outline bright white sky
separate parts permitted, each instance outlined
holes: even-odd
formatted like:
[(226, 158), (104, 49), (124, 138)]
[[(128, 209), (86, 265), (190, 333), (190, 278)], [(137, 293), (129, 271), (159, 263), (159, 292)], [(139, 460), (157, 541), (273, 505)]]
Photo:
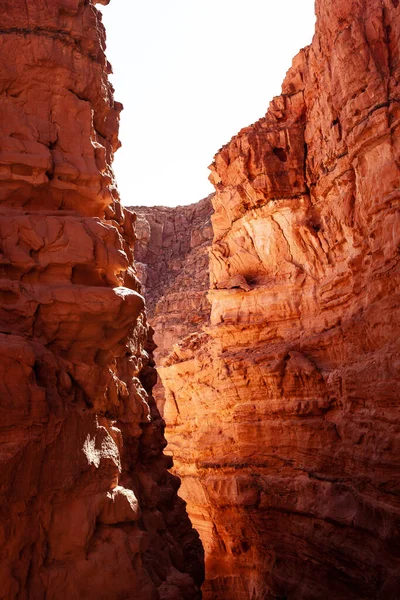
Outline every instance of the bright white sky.
[(218, 149), (242, 128), (254, 122), (264, 115), (273, 96), (279, 95), (285, 74), (298, 50), (311, 42), (315, 21), (313, 0), (112, 0), (108, 7), (101, 7), (107, 32), (107, 56), (113, 66), (112, 82), (116, 90), (116, 98), (126, 107), (122, 114), (120, 136), (123, 146), (116, 155), (114, 166), (123, 205), (165, 205), (174, 206), (196, 202), (214, 190), (208, 180), (208, 167)]

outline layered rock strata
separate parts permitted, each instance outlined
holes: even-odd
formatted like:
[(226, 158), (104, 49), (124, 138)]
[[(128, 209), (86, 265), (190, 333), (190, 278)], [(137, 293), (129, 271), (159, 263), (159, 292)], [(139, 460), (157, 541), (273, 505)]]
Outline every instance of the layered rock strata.
[(197, 586), (202, 580), (201, 546), (176, 492), (180, 482), (167, 472), (171, 460), (163, 455), (163, 425), (150, 392), (155, 379), (152, 356), (153, 345), (144, 313), (144, 302), (132, 260), (133, 216), (121, 208), (111, 169), (112, 155), (118, 147), (118, 124), (121, 105), (115, 102), (107, 77), (108, 65), (104, 55), (105, 37), (100, 15), (91, 0), (54, 0), (48, 3), (31, 0), (3, 0), (1, 6), (0, 65), (0, 407), (0, 597), (5, 600), (26, 599), (119, 598), (149, 600), (201, 597)]
[[(192, 205), (175, 207), (131, 207), (137, 216), (135, 227), (136, 239), (134, 249), (135, 258), (144, 293), (149, 321), (155, 331), (154, 338), (157, 348), (154, 353), (157, 365), (163, 365), (166, 357), (172, 349), (173, 345), (188, 335), (200, 332), (205, 324), (209, 322), (210, 312), (210, 304), (207, 298), (209, 286), (209, 263), (208, 252), (213, 236), (211, 221), (212, 206), (210, 196)], [(163, 411), (165, 398), (163, 386), (158, 382), (153, 391), (159, 409)]]
[(283, 85), (282, 95), (273, 100), (265, 117), (239, 133), (216, 156), (210, 174), (215, 187), (211, 265), (211, 321), (207, 331), (180, 343), (160, 371), (167, 392), (166, 415), (169, 440), (191, 518), (205, 544), (207, 577), (203, 597), (214, 600), (284, 599), (299, 600), (396, 600), (400, 590), (399, 376), (400, 112), (400, 8), (398, 0), (316, 0), (317, 26), (312, 44), (297, 55)]

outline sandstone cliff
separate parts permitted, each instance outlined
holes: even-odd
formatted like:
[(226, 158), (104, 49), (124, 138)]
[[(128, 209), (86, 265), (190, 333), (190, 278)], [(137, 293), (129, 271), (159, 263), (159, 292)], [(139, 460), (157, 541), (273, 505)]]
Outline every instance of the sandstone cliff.
[[(157, 365), (163, 365), (166, 357), (172, 349), (173, 345), (188, 335), (200, 332), (209, 319), (210, 313), (210, 304), (206, 297), (209, 287), (209, 261), (208, 252), (212, 238), (212, 228), (210, 219), (212, 211), (211, 196), (195, 204), (173, 208), (163, 207), (134, 207), (130, 208), (138, 215), (135, 225), (135, 239), (134, 253), (143, 287), (149, 321), (155, 331), (154, 338), (157, 348), (154, 353)], [(159, 409), (163, 411), (165, 399), (163, 387), (158, 382), (153, 391)]]
[(169, 441), (190, 515), (205, 544), (207, 580), (203, 591), (209, 600), (254, 600), (269, 599), (314, 600), (398, 599), (400, 587), (399, 376), (400, 110), (400, 8), (398, 0), (316, 0), (317, 26), (312, 45), (298, 53), (284, 82), (281, 95), (273, 100), (265, 117), (239, 133), (216, 156), (210, 174), (215, 187), (211, 265), (211, 321), (207, 331), (180, 343), (159, 373), (167, 389), (166, 415)]
[(118, 123), (121, 106), (115, 102), (107, 77), (109, 67), (104, 55), (105, 37), (99, 14), (92, 0), (4, 0), (1, 4), (0, 56), (0, 181), (0, 417), (0, 599), (133, 599), (150, 600), (201, 597), (197, 587), (202, 578), (201, 546), (176, 493), (179, 481), (166, 470), (171, 461), (161, 453), (165, 445), (162, 423), (150, 392), (155, 378), (151, 354), (153, 347), (143, 308), (144, 303), (132, 261), (133, 216), (121, 208), (111, 169), (112, 155), (118, 147)]

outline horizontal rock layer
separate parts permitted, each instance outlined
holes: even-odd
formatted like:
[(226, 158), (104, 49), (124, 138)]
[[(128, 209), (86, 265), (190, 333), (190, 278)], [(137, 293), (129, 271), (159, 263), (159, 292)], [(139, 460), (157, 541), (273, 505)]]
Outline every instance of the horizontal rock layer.
[(312, 45), (298, 53), (284, 82), (281, 95), (272, 101), (266, 116), (234, 137), (216, 156), (210, 174), (215, 187), (211, 265), (211, 320), (207, 330), (180, 343), (160, 371), (166, 391), (167, 435), (191, 518), (201, 535), (206, 553), (205, 599), (219, 600), (304, 599), (397, 599), (400, 585), (399, 540), (399, 377), (400, 109), (400, 7), (397, 0), (316, 0), (317, 26)]
[(5, 599), (139, 598), (144, 599), (199, 598), (202, 575), (202, 548), (177, 495), (178, 479), (167, 472), (171, 458), (164, 456), (163, 424), (150, 392), (155, 380), (152, 356), (153, 346), (145, 316), (143, 299), (132, 256), (134, 216), (121, 208), (111, 168), (113, 153), (118, 147), (118, 122), (121, 105), (115, 102), (107, 76), (109, 67), (104, 55), (105, 37), (100, 15), (90, 0), (56, 0), (49, 2), (26, 0), (4, 0), (1, 5), (0, 66), (0, 382), (0, 598)]

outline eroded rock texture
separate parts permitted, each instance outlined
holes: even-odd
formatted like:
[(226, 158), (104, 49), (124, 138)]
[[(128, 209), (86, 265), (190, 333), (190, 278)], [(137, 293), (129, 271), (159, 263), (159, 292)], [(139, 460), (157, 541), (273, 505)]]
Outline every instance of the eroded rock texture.
[[(174, 344), (187, 336), (201, 331), (203, 326), (209, 322), (210, 312), (210, 304), (206, 297), (209, 287), (209, 262), (208, 251), (212, 241), (213, 233), (210, 219), (212, 211), (211, 196), (195, 204), (173, 208), (165, 207), (132, 207), (137, 216), (135, 231), (136, 237), (134, 251), (139, 273), (139, 277), (143, 285), (149, 322), (155, 331), (154, 338), (157, 348), (154, 353), (157, 365), (163, 365)], [(163, 411), (165, 396), (163, 387), (158, 381), (153, 391), (159, 410)]]
[(212, 310), (209, 330), (180, 344), (160, 372), (168, 391), (165, 413), (169, 428), (168, 439), (183, 483), (182, 492), (192, 519), (205, 545), (207, 578), (204, 597), (214, 600), (316, 599), (393, 599), (400, 597), (399, 514), (399, 377), (400, 107), (400, 8), (398, 0), (316, 0), (317, 28), (312, 45), (299, 53), (285, 79), (281, 96), (273, 100), (266, 116), (234, 137), (215, 157), (211, 178), (216, 188), (213, 222), (215, 236), (211, 254)]
[(118, 116), (122, 106), (115, 102), (107, 77), (108, 66), (104, 54), (104, 32), (98, 12), (90, 0), (3, 0), (1, 4), (0, 64), (0, 409), (0, 598), (5, 599), (149, 599), (199, 598), (196, 582), (201, 582), (201, 548), (185, 512), (184, 504), (177, 496), (178, 480), (167, 472), (170, 460), (161, 453), (165, 445), (162, 422), (150, 393), (155, 377), (151, 355), (153, 347), (143, 308), (144, 302), (132, 262), (133, 216), (121, 208), (110, 165), (117, 146)]

